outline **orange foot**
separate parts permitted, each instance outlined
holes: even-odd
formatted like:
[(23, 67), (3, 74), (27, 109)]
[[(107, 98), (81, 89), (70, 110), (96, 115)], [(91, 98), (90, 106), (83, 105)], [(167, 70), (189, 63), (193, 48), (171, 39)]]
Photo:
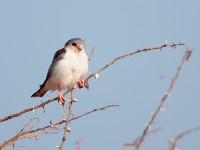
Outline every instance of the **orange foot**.
[(65, 104), (66, 100), (64, 97), (63, 93), (61, 92), (59, 92), (58, 97), (58, 102), (60, 102), (63, 106)]
[(79, 79), (79, 81), (77, 83), (79, 88), (83, 88), (85, 84), (85, 81), (83, 79)]

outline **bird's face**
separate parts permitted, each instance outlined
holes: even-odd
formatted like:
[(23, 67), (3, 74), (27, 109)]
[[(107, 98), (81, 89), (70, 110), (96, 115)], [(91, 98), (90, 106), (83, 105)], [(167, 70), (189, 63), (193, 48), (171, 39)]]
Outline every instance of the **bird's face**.
[(66, 42), (65, 47), (67, 50), (72, 51), (78, 53), (80, 53), (84, 51), (85, 43), (84, 41), (78, 38), (73, 38), (75, 39), (72, 39)]

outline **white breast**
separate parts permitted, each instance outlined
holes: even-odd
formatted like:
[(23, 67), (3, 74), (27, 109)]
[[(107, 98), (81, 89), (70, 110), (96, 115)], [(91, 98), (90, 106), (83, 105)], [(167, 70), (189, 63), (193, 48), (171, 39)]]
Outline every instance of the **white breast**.
[(52, 90), (52, 91), (56, 90), (69, 89), (73, 88), (75, 84), (79, 79), (83, 79), (87, 73), (88, 69), (88, 58), (84, 51), (79, 52), (81, 53), (70, 52), (72, 51), (67, 51), (65, 54), (63, 59), (58, 61), (53, 70), (50, 77), (45, 86), (46, 89), (48, 90)]

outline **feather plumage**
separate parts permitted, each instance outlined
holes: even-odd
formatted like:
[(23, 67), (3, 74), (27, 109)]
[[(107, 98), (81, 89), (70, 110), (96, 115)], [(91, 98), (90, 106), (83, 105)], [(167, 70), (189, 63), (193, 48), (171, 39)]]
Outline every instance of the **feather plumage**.
[[(41, 88), (30, 97), (41, 97), (49, 90), (53, 91), (55, 90), (72, 89), (79, 79), (83, 79), (87, 73), (88, 69), (88, 57), (85, 53), (84, 50), (84, 44), (82, 40), (77, 38), (75, 39), (70, 40), (65, 44), (65, 48), (63, 48), (57, 51), (54, 56), (53, 59), (52, 63), (49, 68), (46, 78), (43, 84), (39, 86)], [(72, 43), (77, 43), (81, 45), (80, 47), (76, 46)]]

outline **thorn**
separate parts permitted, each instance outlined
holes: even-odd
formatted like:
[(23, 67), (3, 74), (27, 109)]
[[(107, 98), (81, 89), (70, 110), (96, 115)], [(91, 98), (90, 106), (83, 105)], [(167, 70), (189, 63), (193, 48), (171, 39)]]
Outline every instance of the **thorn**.
[(165, 44), (169, 43), (167, 42), (169, 41), (165, 40)]
[(52, 98), (48, 97), (49, 98), (45, 98), (48, 100), (52, 100)]
[(163, 107), (161, 107), (160, 110), (160, 112), (165, 112), (167, 110)]
[(97, 72), (94, 76), (96, 80), (99, 78), (99, 74)]
[(34, 114), (34, 106), (32, 110), (33, 112)]
[(26, 109), (26, 107), (24, 105), (24, 109)]
[(75, 82), (74, 85), (73, 89), (76, 89), (78, 86)]
[(45, 115), (45, 107), (43, 105), (42, 109), (43, 107), (43, 111)]
[(170, 97), (171, 96), (170, 93), (166, 92), (166, 93), (163, 94), (167, 96)]
[(173, 41), (173, 45), (171, 47), (175, 50), (176, 49), (176, 45)]
[(60, 146), (56, 146), (57, 149), (61, 147)]
[(50, 119), (50, 123), (52, 126), (53, 123)]
[(71, 132), (69, 131), (71, 130), (69, 126), (67, 128), (67, 132)]
[(78, 102), (78, 100), (76, 99), (71, 99), (70, 101), (74, 102)]
[(145, 126), (149, 128), (150, 130), (151, 128), (151, 126), (149, 124), (145, 124)]

